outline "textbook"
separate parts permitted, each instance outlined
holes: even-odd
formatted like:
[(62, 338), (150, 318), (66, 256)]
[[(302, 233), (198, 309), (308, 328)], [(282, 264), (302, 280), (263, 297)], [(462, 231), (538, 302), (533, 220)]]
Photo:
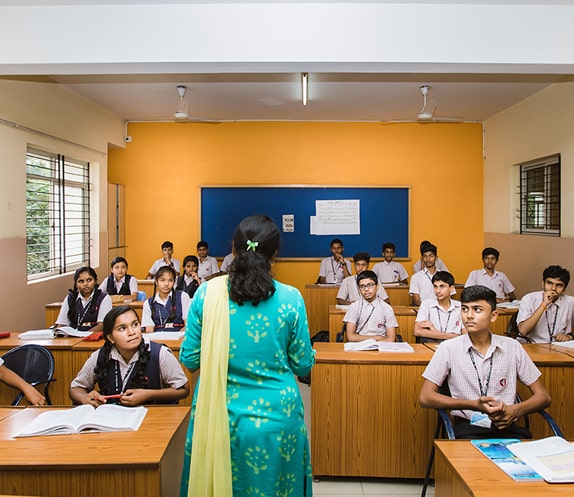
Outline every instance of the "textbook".
[(180, 331), (171, 331), (169, 332), (161, 331), (158, 332), (148, 333), (143, 336), (151, 341), (156, 341), (160, 342), (168, 340), (181, 340), (186, 332)]
[(553, 347), (554, 346), (569, 348), (574, 349), (574, 340), (568, 340), (570, 341), (560, 342), (555, 341), (551, 343)]
[(518, 309), (520, 306), (520, 300), (516, 299), (515, 300), (508, 302), (503, 302), (497, 303), (497, 308), (499, 308)]
[(480, 451), (493, 462), (503, 471), (515, 481), (542, 481), (542, 477), (520, 458), (518, 457), (509, 450), (509, 445), (519, 443), (520, 439), (483, 439), (481, 440), (472, 440), (471, 443)]
[(72, 409), (48, 411), (39, 415), (21, 431), (13, 436), (18, 437), (30, 437), (44, 435), (55, 435), (94, 432), (104, 432), (137, 431), (147, 413), (147, 409), (143, 406), (135, 407), (127, 407), (111, 404), (105, 404), (95, 408), (87, 403)]
[(508, 447), (511, 452), (522, 459), (525, 463), (529, 465), (543, 477), (548, 483), (570, 483), (574, 482), (574, 446), (563, 438), (554, 436), (534, 441), (517, 443), (513, 444)]
[(385, 342), (377, 341), (374, 339), (368, 339), (358, 342), (346, 342), (344, 345), (344, 351), (351, 351), (377, 350), (381, 352), (414, 352), (413, 346), (405, 342)]
[(49, 339), (60, 336), (76, 337), (81, 338), (85, 337), (91, 334), (91, 331), (80, 331), (76, 329), (69, 326), (62, 326), (47, 329), (33, 330), (28, 331), (20, 334), (19, 338), (24, 340), (31, 339)]

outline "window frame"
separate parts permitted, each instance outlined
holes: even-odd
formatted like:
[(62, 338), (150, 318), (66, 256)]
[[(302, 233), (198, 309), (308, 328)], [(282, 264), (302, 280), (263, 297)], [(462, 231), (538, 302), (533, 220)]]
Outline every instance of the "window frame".
[[(561, 157), (559, 153), (520, 164), (519, 188), (520, 192), (520, 233), (523, 234), (561, 237)], [(532, 188), (533, 183), (541, 184), (542, 188)], [(534, 218), (538, 219), (538, 224), (533, 223)]]
[[(28, 144), (26, 155), (26, 272), (28, 282), (47, 278), (73, 271), (82, 266), (90, 264), (91, 233), (90, 212), (91, 189), (90, 182), (90, 163), (85, 161), (46, 151)], [(46, 219), (44, 212), (48, 214)]]

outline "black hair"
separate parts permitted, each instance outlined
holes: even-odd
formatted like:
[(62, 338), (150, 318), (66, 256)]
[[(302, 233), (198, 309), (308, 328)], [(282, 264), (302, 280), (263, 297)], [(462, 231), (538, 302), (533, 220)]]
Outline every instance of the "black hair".
[(369, 279), (373, 280), (375, 284), (378, 284), (378, 279), (377, 275), (374, 271), (370, 270), (365, 270), (367, 271), (364, 271), (356, 277), (357, 285), (364, 279)]
[[(175, 301), (175, 286), (177, 282), (177, 275), (175, 270), (170, 266), (161, 266), (158, 270), (154, 276), (154, 285), (153, 296), (155, 296), (157, 291), (157, 282), (159, 278), (163, 273), (167, 272), (171, 273), (174, 281), (174, 285), (168, 297), (168, 299), (171, 295), (172, 301), (170, 312), (165, 322), (173, 322), (175, 315), (176, 308)], [(155, 323), (154, 314), (155, 305), (150, 305), (151, 316)]]
[[(133, 308), (123, 305), (114, 308), (106, 315), (103, 321), (103, 333), (105, 341), (103, 346), (104, 354), (104, 361), (98, 361), (94, 371), (96, 380), (99, 387), (100, 392), (106, 392), (108, 389), (108, 364), (110, 360), (110, 355), (113, 345), (109, 338), (113, 331), (116, 320), (119, 316), (128, 312), (133, 312), (135, 318), (139, 321), (138, 315)], [(147, 345), (143, 338), (137, 350), (139, 354), (132, 378), (131, 385), (132, 388), (144, 388), (147, 383), (147, 379), (143, 373), (150, 359), (150, 353)]]
[(68, 294), (68, 301), (69, 307), (67, 315), (69, 321), (72, 327), (76, 321), (76, 306), (75, 304), (79, 293), (76, 284), (81, 274), (85, 272), (89, 273), (95, 281), (95, 289), (92, 297), (90, 301), (90, 307), (88, 312), (92, 313), (96, 312), (98, 299), (101, 292), (97, 284), (98, 279), (97, 274), (93, 268), (88, 266), (82, 266), (76, 270), (73, 277), (74, 279), (74, 284), (73, 289), (69, 289)]
[(203, 240), (202, 240), (197, 243), (196, 248), (198, 249), (202, 247), (205, 247), (207, 250), (209, 247), (207, 241)]
[(199, 266), (199, 261), (197, 256), (193, 255), (186, 255), (183, 261), (183, 268), (189, 262), (194, 262), (195, 264)]
[(343, 247), (344, 246), (342, 240), (337, 238), (332, 240), (331, 239), (330, 246), (331, 247), (335, 244), (339, 244)]
[(432, 245), (434, 245), (428, 240), (424, 240), (420, 242), (419, 248), (422, 250), (423, 246)]
[(110, 266), (113, 270), (114, 265), (118, 264), (119, 263), (124, 263), (126, 267), (127, 270), (128, 266), (128, 263), (126, 259), (123, 257), (119, 256), (117, 257), (116, 257), (111, 261)]
[(390, 249), (394, 251), (392, 252), (396, 252), (396, 247), (394, 243), (390, 242), (387, 242), (383, 244), (382, 249), (383, 253), (386, 249)]
[(170, 241), (164, 241), (161, 246), (162, 250), (166, 248), (172, 248), (173, 250), (173, 243)]
[(426, 252), (432, 252), (436, 257), (437, 253), (437, 248), (435, 245), (431, 244), (427, 244), (425, 245), (421, 245), (420, 252), (421, 252), (421, 256)]
[(566, 288), (569, 284), (570, 278), (570, 274), (568, 270), (558, 265), (551, 265), (544, 269), (543, 274), (543, 282), (548, 278), (553, 278), (560, 279), (564, 284)]
[(359, 261), (365, 261), (368, 263), (370, 263), (370, 255), (366, 252), (358, 252), (353, 256), (353, 260), (355, 263)]
[(483, 249), (482, 254), (482, 259), (490, 255), (493, 255), (498, 260), (500, 254), (498, 250), (493, 247), (487, 247)]
[(493, 290), (489, 288), (482, 285), (475, 285), (464, 288), (460, 297), (461, 303), (467, 303), (474, 302), (482, 300), (486, 301), (490, 306), (492, 311), (496, 310), (497, 305), (496, 294)]
[(234, 264), (229, 269), (229, 278), (230, 286), (229, 293), (232, 300), (240, 305), (249, 300), (255, 306), (261, 301), (267, 300), (275, 293), (275, 287), (271, 273), (271, 261), (277, 254), (280, 244), (280, 233), (278, 227), (271, 218), (265, 215), (252, 215), (242, 220), (236, 229), (233, 239), (233, 245), (235, 252)]
[(450, 273), (446, 271), (438, 271), (433, 275), (432, 279), (432, 283), (435, 283), (437, 281), (441, 281), (446, 283), (450, 286), (453, 286), (455, 284), (455, 280), (454, 276)]

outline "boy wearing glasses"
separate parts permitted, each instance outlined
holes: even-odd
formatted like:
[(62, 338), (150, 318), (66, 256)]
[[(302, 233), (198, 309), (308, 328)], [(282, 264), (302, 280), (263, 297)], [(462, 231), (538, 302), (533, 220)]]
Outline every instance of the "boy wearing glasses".
[[(357, 277), (363, 272), (369, 268), (370, 256), (367, 252), (359, 252), (353, 256), (356, 275), (349, 276), (344, 279), (338, 292), (336, 299), (338, 305), (349, 305), (361, 298), (357, 284)], [(390, 304), (389, 298), (383, 286), (379, 283), (376, 295), (386, 302)]]
[(361, 294), (361, 298), (351, 304), (343, 320), (346, 326), (347, 340), (356, 342), (372, 338), (378, 341), (395, 342), (396, 329), (398, 326), (392, 307), (377, 296), (378, 278), (376, 274), (370, 270), (364, 270), (357, 278), (357, 285)]

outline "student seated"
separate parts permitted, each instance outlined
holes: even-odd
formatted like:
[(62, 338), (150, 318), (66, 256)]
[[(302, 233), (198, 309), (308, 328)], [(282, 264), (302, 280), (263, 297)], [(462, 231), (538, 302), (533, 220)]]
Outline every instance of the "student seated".
[(46, 400), (44, 396), (17, 374), (6, 366), (3, 359), (0, 357), (0, 382), (1, 382), (23, 393), (27, 401), (31, 405), (35, 405), (39, 406), (46, 405)]
[(360, 341), (372, 338), (378, 341), (394, 342), (398, 325), (392, 307), (377, 296), (378, 279), (376, 274), (373, 271), (365, 270), (356, 278), (356, 282), (361, 295), (360, 299), (352, 303), (347, 311), (343, 320), (346, 326), (346, 335), (348, 341)]
[(505, 274), (494, 269), (499, 259), (499, 251), (492, 247), (487, 247), (482, 252), (483, 269), (471, 271), (464, 286), (482, 285), (492, 289), (497, 294), (497, 302), (512, 301), (517, 298), (514, 292), (515, 288), (511, 283)]
[(188, 380), (180, 364), (168, 347), (157, 343), (144, 341), (138, 317), (134, 310), (127, 306), (117, 306), (106, 317), (103, 324), (104, 344), (99, 350), (93, 352), (71, 384), (69, 394), (74, 404), (90, 404), (96, 407), (105, 403), (118, 403), (125, 406), (134, 406), (153, 403), (173, 403), (188, 396), (189, 392)]
[(172, 258), (174, 249), (172, 241), (164, 241), (161, 246), (163, 257), (155, 261), (149, 271), (145, 279), (153, 279), (160, 267), (167, 266), (172, 267), (176, 273), (176, 275), (180, 275), (180, 264), (179, 260)]
[(195, 292), (201, 283), (202, 283), (197, 271), (198, 271), (199, 262), (197, 257), (193, 255), (189, 255), (184, 258), (183, 265), (183, 275), (177, 277), (177, 280), (175, 285), (175, 289), (187, 293), (191, 299), (195, 293)]
[[(424, 268), (424, 263), (421, 256), (421, 258), (413, 264), (413, 274), (420, 271)], [(441, 259), (437, 257), (436, 260), (436, 266), (437, 270), (446, 271), (448, 272), (448, 269), (444, 263)], [(419, 248), (422, 255), (423, 251), (423, 247), (428, 246), (436, 246), (427, 240), (423, 240), (420, 244)]]
[(519, 337), (525, 337), (533, 343), (548, 343), (554, 341), (562, 342), (572, 340), (572, 326), (574, 319), (574, 297), (564, 294), (570, 279), (569, 271), (557, 265), (553, 265), (546, 268), (543, 272), (543, 290), (526, 294), (521, 300), (517, 318)]
[(102, 324), (105, 316), (112, 308), (112, 302), (110, 296), (106, 293), (97, 288), (97, 275), (94, 269), (90, 267), (84, 266), (76, 270), (74, 274), (74, 288), (69, 290), (68, 296), (62, 303), (61, 309), (56, 321), (56, 326), (69, 326), (81, 331), (91, 331), (96, 332), (102, 330)]
[(209, 250), (208, 243), (202, 240), (198, 242), (196, 247), (199, 261), (198, 274), (202, 282), (207, 281), (219, 275), (219, 269), (218, 264), (216, 258), (208, 255)]
[(228, 274), (230, 265), (234, 262), (236, 256), (232, 253), (225, 255), (220, 268), (220, 274), (224, 275), (224, 274)]
[(156, 274), (154, 281), (154, 296), (144, 301), (142, 313), (142, 327), (144, 327), (146, 332), (175, 331), (183, 331), (189, 310), (191, 299), (187, 293), (180, 291), (174, 290), (176, 278), (175, 270), (169, 266), (161, 266)]
[(431, 299), (434, 295), (434, 291), (432, 282), (432, 278), (437, 271), (436, 265), (437, 255), (437, 248), (433, 245), (424, 245), (421, 249), (421, 257), (424, 264), (424, 268), (411, 276), (409, 291), (412, 299), (412, 305), (419, 306), (423, 300)]
[(102, 292), (105, 292), (109, 295), (121, 295), (130, 296), (132, 300), (137, 300), (138, 288), (137, 280), (133, 275), (127, 274), (128, 264), (126, 259), (122, 257), (115, 257), (111, 263), (111, 274), (103, 280), (99, 287)]
[[(525, 438), (530, 434), (513, 423), (521, 416), (544, 409), (550, 405), (551, 399), (540, 379), (541, 374), (519, 342), (511, 338), (492, 334), (490, 327), (497, 317), (495, 292), (485, 286), (471, 286), (464, 289), (461, 295), (462, 321), (468, 333), (442, 343), (436, 350), (423, 374), (425, 380), (420, 393), (419, 401), (422, 407), (448, 409), (454, 418), (454, 430), (457, 438)], [(517, 379), (528, 387), (533, 395), (516, 404), (516, 389)], [(447, 380), (451, 396), (440, 394), (437, 390)]]
[[(370, 259), (370, 255), (365, 252), (359, 252), (353, 256), (356, 275), (352, 275), (344, 279), (339, 290), (336, 299), (338, 305), (348, 305), (361, 298), (357, 284), (357, 278), (363, 271), (368, 270)], [(389, 298), (384, 287), (380, 284), (377, 285), (377, 296), (387, 303), (390, 304)]]
[(415, 321), (414, 332), (414, 336), (423, 338), (426, 341), (440, 341), (457, 337), (462, 333), (466, 332), (462, 326), (461, 311), (461, 303), (450, 298), (454, 287), (454, 277), (449, 273), (445, 271), (437, 271), (432, 278), (435, 297), (422, 301)]
[(333, 256), (323, 259), (321, 262), (318, 280), (316, 281), (320, 284), (329, 284), (340, 285), (345, 278), (351, 276), (351, 262), (343, 257), (343, 242), (339, 239), (333, 239), (330, 244), (330, 249)]
[(373, 267), (373, 271), (377, 274), (380, 283), (399, 283), (406, 284), (407, 282), (408, 274), (403, 265), (393, 260), (396, 251), (396, 247), (391, 241), (383, 244), (382, 249), (382, 253), (384, 260), (378, 263)]

